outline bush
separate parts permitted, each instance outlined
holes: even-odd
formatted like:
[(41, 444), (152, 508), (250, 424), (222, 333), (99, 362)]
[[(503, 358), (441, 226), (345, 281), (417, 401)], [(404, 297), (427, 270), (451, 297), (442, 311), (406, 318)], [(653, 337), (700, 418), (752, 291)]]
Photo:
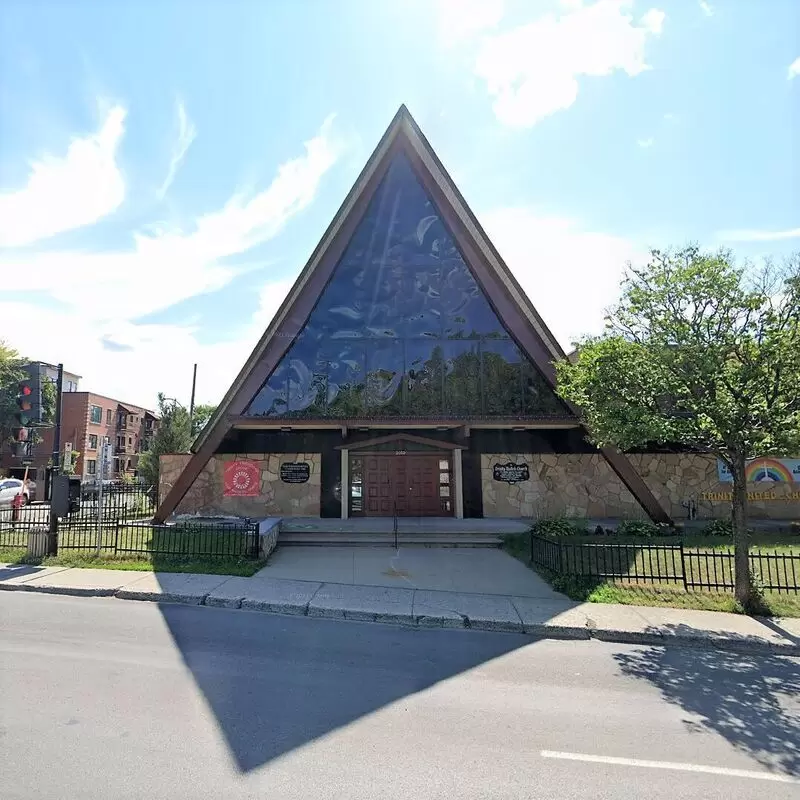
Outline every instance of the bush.
[(701, 530), (702, 534), (706, 536), (714, 536), (731, 538), (733, 535), (733, 530), (732, 521), (725, 519), (714, 519)]
[(538, 535), (553, 538), (557, 538), (580, 535), (586, 535), (588, 526), (586, 520), (574, 518), (562, 517), (557, 517), (538, 520), (532, 527), (532, 532)]
[(643, 538), (652, 538), (663, 534), (661, 528), (666, 526), (659, 526), (648, 520), (625, 520), (618, 525), (616, 535)]

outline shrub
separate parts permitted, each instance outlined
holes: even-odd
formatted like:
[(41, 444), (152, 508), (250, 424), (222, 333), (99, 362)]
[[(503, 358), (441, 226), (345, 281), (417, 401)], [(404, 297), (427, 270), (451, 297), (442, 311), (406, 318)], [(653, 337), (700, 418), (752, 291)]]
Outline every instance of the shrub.
[(705, 526), (701, 531), (703, 535), (725, 537), (731, 538), (733, 535), (732, 521), (725, 519), (714, 519)]
[(586, 520), (566, 517), (556, 517), (538, 520), (532, 527), (532, 531), (538, 535), (553, 538), (565, 537), (586, 534), (588, 526)]
[(643, 538), (651, 538), (662, 534), (660, 527), (654, 523), (648, 520), (625, 520), (619, 524), (616, 531), (618, 535)]

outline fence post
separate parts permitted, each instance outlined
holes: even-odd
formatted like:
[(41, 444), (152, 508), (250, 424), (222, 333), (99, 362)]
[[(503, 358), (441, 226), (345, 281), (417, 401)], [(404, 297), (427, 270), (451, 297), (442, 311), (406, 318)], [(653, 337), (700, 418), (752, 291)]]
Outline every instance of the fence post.
[(529, 565), (533, 565), (533, 550), (534, 542), (533, 537), (534, 535), (532, 529), (529, 532)]
[(564, 543), (558, 540), (558, 570), (560, 575), (564, 575), (564, 559), (563, 555)]
[(682, 538), (679, 544), (680, 552), (681, 571), (683, 582), (684, 590), (688, 591), (687, 571), (684, 550), (684, 546)]
[(120, 529), (120, 521), (118, 517), (115, 522), (115, 526), (114, 549), (114, 554), (117, 555), (118, 549), (118, 544)]

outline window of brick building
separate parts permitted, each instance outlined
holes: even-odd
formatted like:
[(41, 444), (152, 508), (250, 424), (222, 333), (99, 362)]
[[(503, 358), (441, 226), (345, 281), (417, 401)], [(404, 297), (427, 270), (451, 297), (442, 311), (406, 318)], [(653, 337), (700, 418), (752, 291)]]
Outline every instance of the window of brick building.
[(102, 421), (102, 408), (93, 404), (90, 408), (90, 422), (94, 424), (100, 424)]
[(89, 443), (88, 447), (92, 450), (96, 450), (98, 443), (98, 436), (95, 434), (89, 434)]
[(96, 460), (92, 459), (86, 461), (86, 468), (87, 474), (92, 475), (96, 475)]
[(111, 423), (112, 425), (113, 418), (112, 411), (111, 409), (107, 409), (106, 416), (106, 424), (110, 425)]

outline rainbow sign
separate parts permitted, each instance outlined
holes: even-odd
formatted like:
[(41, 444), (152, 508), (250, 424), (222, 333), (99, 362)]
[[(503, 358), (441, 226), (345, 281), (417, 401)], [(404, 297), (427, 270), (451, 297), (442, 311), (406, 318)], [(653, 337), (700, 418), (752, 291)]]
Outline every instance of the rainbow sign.
[[(772, 482), (777, 483), (800, 483), (800, 459), (758, 458), (746, 463), (746, 479), (748, 483)], [(718, 473), (720, 482), (732, 482), (732, 476), (729, 469), (722, 461), (718, 461)]]

